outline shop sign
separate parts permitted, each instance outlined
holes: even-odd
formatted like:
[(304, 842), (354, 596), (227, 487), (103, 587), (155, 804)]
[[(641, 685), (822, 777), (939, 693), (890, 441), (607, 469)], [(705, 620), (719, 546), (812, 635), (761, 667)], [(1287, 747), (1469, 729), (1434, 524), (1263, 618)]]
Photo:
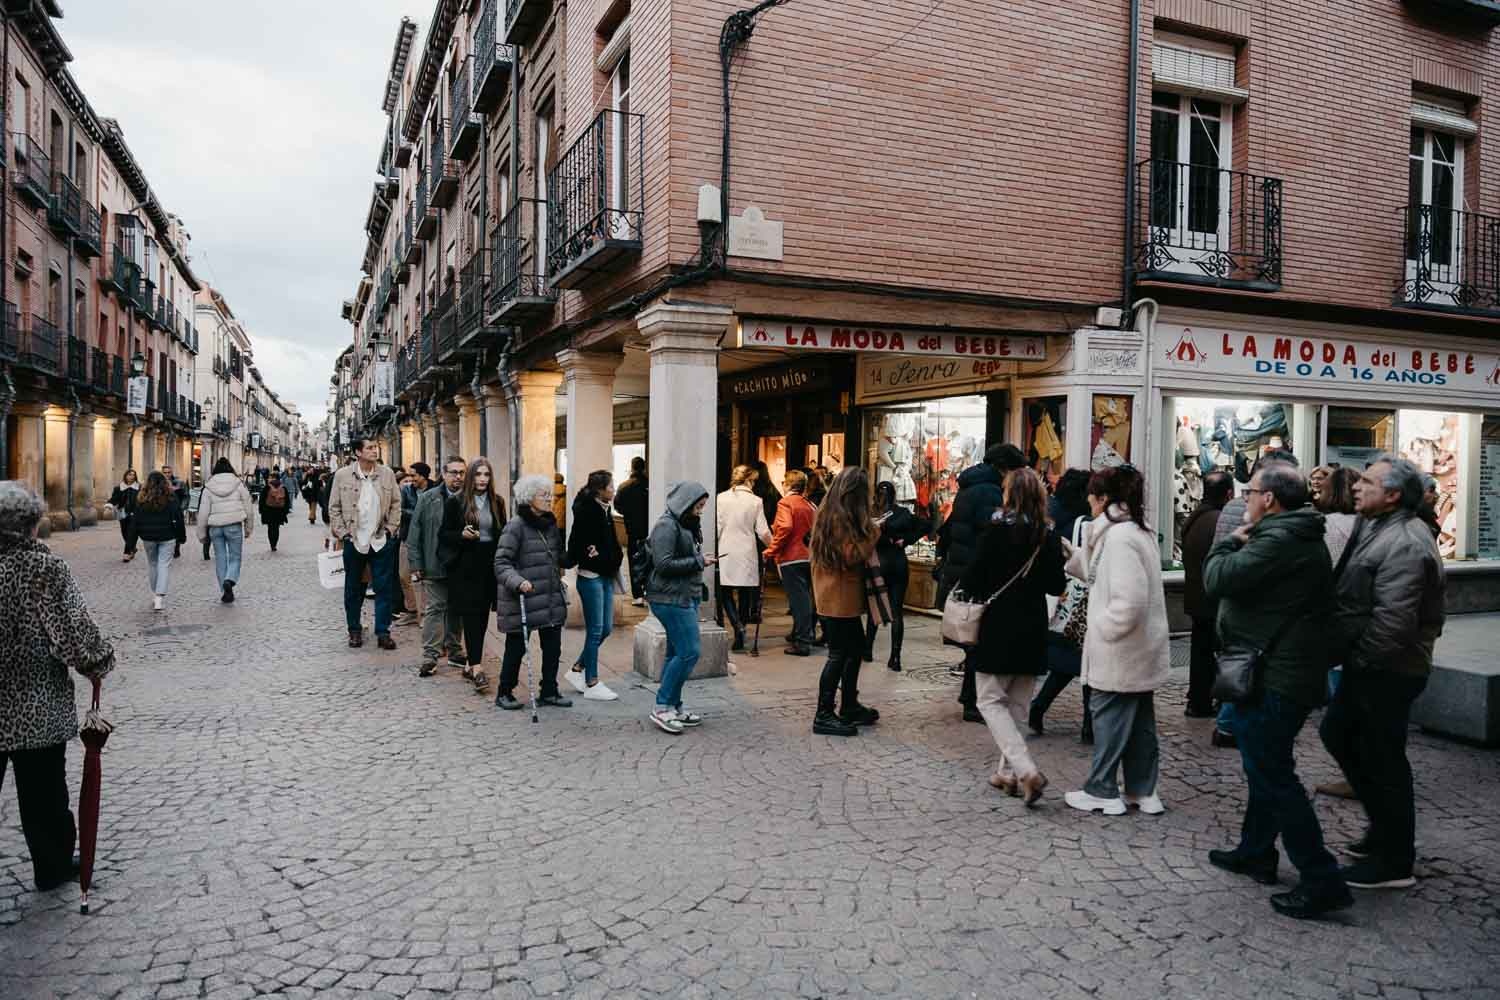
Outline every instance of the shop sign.
[(765, 318), (745, 317), (741, 324), (740, 346), (785, 349), (835, 350), (878, 353), (968, 357), (996, 360), (1046, 361), (1046, 337), (1003, 334), (973, 334), (923, 331), (894, 328), (803, 323)]
[(730, 401), (821, 391), (833, 388), (833, 377), (827, 365), (817, 364), (800, 364), (777, 368), (752, 370), (726, 377), (723, 381), (723, 395)]
[(891, 356), (863, 356), (858, 360), (856, 401), (862, 403), (879, 399), (914, 398), (967, 394), (986, 383), (995, 382), (1015, 372), (1016, 365), (1009, 361), (963, 357), (932, 357), (908, 355)]
[(1494, 353), (1416, 346), (1396, 346), (1338, 338), (1183, 329), (1162, 328), (1159, 343), (1166, 345), (1161, 356), (1168, 371), (1296, 379), (1324, 384), (1462, 389), (1500, 397), (1500, 357)]

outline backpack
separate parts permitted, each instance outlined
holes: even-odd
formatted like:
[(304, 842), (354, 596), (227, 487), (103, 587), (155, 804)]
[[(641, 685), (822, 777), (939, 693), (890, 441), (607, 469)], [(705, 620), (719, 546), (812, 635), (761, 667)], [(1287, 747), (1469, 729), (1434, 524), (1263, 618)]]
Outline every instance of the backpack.
[(267, 493), (265, 504), (268, 508), (279, 509), (284, 509), (287, 505), (287, 492), (284, 486), (279, 484), (275, 484), (270, 487)]

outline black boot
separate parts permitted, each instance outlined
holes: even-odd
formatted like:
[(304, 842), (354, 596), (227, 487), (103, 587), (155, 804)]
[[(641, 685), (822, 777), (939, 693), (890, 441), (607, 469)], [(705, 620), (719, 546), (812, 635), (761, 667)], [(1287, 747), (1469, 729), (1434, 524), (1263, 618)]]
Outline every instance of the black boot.
[(733, 643), (730, 650), (736, 652), (745, 650), (745, 633), (743, 629), (736, 629)]
[(820, 709), (815, 717), (812, 728), (814, 734), (834, 736), (853, 736), (859, 731), (854, 724), (844, 721), (830, 709), (824, 710)]
[(890, 656), (887, 665), (889, 670), (896, 672), (902, 672), (902, 668), (901, 657), (899, 651), (893, 651)]
[(1238, 850), (1210, 850), (1208, 854), (1210, 863), (1214, 866), (1233, 873), (1248, 876), (1256, 882), (1265, 885), (1275, 885), (1278, 881), (1277, 871), (1279, 860), (1279, 853), (1274, 848), (1262, 856), (1249, 856)]

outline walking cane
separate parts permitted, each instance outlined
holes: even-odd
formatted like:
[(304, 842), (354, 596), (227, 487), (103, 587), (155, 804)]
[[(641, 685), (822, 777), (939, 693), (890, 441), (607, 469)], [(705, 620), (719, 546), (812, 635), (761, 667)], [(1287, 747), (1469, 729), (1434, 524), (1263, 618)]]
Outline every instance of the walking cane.
[(757, 611), (755, 623), (755, 632), (750, 653), (751, 657), (759, 657), (758, 649), (759, 633), (764, 614), (764, 592), (766, 569), (764, 558), (758, 559), (760, 572), (757, 593)]
[(533, 724), (539, 723), (537, 704), (536, 690), (533, 679), (525, 594), (521, 593), (519, 597), (524, 649), (523, 659), (526, 667), (528, 688), (530, 700), (532, 716), (531, 720)]

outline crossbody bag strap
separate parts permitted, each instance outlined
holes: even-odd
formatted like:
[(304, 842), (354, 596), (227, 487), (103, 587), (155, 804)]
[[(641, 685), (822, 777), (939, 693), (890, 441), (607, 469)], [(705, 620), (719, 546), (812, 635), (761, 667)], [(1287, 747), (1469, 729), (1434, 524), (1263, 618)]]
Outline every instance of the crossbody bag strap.
[(982, 603), (987, 607), (1010, 588), (1016, 581), (1028, 574), (1043, 545), (1039, 544), (1030, 557), (1017, 573), (1003, 586)]

